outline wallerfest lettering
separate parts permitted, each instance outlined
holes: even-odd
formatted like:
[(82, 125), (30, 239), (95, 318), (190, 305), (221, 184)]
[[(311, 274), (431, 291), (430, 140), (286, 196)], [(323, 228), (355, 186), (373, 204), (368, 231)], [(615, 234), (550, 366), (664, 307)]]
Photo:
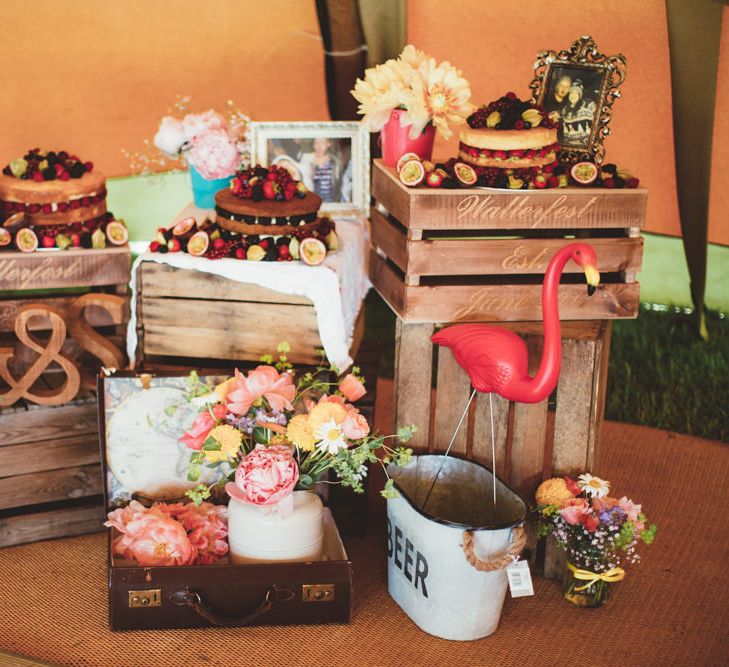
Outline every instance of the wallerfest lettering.
[(26, 289), (36, 281), (67, 280), (80, 274), (82, 269), (82, 262), (79, 257), (65, 265), (58, 262), (56, 258), (48, 256), (34, 266), (29, 267), (15, 259), (0, 260), (0, 288), (18, 290)]
[(557, 218), (562, 222), (573, 219), (580, 220), (597, 201), (597, 197), (591, 197), (586, 203), (579, 207), (575, 205), (564, 205), (568, 198), (564, 195), (557, 196), (549, 205), (541, 206), (527, 205), (528, 196), (515, 196), (505, 205), (494, 203), (494, 195), (479, 195), (473, 194), (462, 198), (457, 206), (457, 219), (470, 218), (478, 220), (498, 220), (521, 221), (528, 220), (530, 228), (536, 228), (550, 218)]

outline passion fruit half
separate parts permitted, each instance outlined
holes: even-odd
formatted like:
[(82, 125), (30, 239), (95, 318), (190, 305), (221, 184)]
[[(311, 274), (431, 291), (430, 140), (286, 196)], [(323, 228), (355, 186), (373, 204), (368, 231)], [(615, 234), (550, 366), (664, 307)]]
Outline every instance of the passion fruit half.
[(38, 237), (32, 229), (28, 228), (22, 228), (15, 234), (15, 246), (22, 252), (28, 253), (33, 252), (38, 248)]
[(580, 185), (589, 185), (596, 181), (599, 174), (599, 169), (594, 163), (587, 161), (583, 161), (575, 164), (571, 167), (570, 174), (573, 180)]
[(191, 236), (187, 244), (187, 252), (194, 256), (202, 256), (207, 252), (210, 241), (208, 233), (201, 230)]
[(0, 248), (6, 247), (10, 245), (12, 241), (12, 235), (7, 229), (0, 227)]
[(415, 187), (421, 183), (422, 183), (425, 177), (425, 170), (420, 160), (418, 159), (409, 159), (402, 167), (399, 172), (399, 180), (405, 185), (409, 187)]
[(291, 237), (289, 245), (289, 252), (291, 256), (294, 260), (299, 260), (300, 256), (299, 252), (300, 244), (299, 240), (295, 237)]
[(477, 174), (473, 167), (463, 162), (456, 162), (453, 166), (454, 175), (461, 184), (467, 187), (475, 185), (477, 181)]
[(107, 238), (112, 245), (119, 246), (126, 244), (129, 238), (128, 231), (123, 223), (117, 220), (113, 220), (107, 224), (105, 232)]
[(185, 218), (173, 226), (172, 232), (173, 236), (179, 238), (183, 238), (191, 234), (196, 225), (196, 219), (192, 216)]
[(6, 219), (3, 223), (3, 228), (7, 230), (9, 233), (13, 234), (23, 227), (27, 226), (27, 221), (24, 212), (17, 212)]
[(326, 247), (323, 242), (318, 239), (309, 237), (301, 241), (299, 249), (300, 259), (306, 264), (312, 266), (316, 266), (320, 264), (324, 261), (326, 254)]
[(333, 228), (327, 235), (325, 239), (326, 246), (329, 251), (336, 251), (339, 246), (339, 240), (337, 234)]
[(405, 152), (398, 160), (396, 166), (396, 171), (399, 173), (406, 162), (413, 160), (420, 160), (420, 157), (416, 153), (412, 152)]

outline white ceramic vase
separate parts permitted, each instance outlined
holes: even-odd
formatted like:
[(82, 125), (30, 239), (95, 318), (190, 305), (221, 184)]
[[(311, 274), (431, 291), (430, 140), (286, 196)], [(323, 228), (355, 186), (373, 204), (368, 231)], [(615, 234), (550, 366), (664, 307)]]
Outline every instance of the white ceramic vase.
[(231, 496), (228, 509), (228, 521), (229, 559), (232, 564), (279, 562), (300, 562), (321, 560), (323, 544), (323, 504), (318, 495), (310, 491), (293, 491), (294, 507), (292, 513), (284, 519), (276, 512), (264, 513), (263, 508), (241, 502)]

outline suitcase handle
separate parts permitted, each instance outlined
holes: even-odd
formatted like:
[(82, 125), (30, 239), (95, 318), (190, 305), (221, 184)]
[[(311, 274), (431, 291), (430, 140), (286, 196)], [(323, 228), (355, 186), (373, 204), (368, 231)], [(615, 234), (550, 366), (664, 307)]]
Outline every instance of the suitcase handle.
[(252, 612), (239, 616), (232, 616), (215, 611), (206, 603), (201, 593), (187, 588), (177, 591), (170, 596), (171, 601), (178, 606), (189, 606), (199, 615), (216, 626), (243, 626), (251, 623), (258, 618), (271, 611), (277, 603), (291, 601), (295, 596), (292, 590), (273, 585), (267, 590), (263, 600)]

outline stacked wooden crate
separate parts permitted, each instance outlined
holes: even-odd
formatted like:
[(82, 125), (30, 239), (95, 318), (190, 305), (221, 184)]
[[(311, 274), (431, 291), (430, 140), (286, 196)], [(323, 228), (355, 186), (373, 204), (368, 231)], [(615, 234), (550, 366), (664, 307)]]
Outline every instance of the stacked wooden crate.
[[(562, 372), (553, 400), (534, 404), (514, 403), (492, 394), (497, 474), (531, 502), (537, 485), (551, 474), (573, 474), (587, 470), (599, 471), (599, 431), (604, 411), (611, 319), (637, 317), (639, 305), (639, 285), (634, 278), (641, 265), (643, 241), (639, 229), (645, 224), (646, 190), (568, 189), (516, 191), (475, 188), (464, 190), (409, 189), (400, 183), (394, 170), (376, 161), (373, 169), (372, 251), (370, 275), (375, 287), (397, 315), (395, 386), (395, 415), (397, 424), (414, 423), (420, 427), (413, 444), (420, 450), (441, 451), (446, 448), (471, 391), (470, 381), (448, 348), (434, 346), (430, 337), (440, 327), (459, 322), (492, 322), (510, 328), (525, 337), (530, 355), (530, 372), (536, 372), (543, 344), (541, 287), (548, 262), (556, 251), (574, 240), (586, 240), (596, 249), (602, 282), (596, 295), (588, 297), (582, 270), (571, 262), (566, 267), (559, 290), (559, 309), (562, 325)], [(455, 440), (452, 452), (491, 465), (491, 427), (487, 395), (480, 395), (472, 404), (468, 421)]]
[(127, 286), (130, 274), (130, 252), (128, 247), (99, 250), (72, 250), (64, 252), (0, 253), (0, 395), (0, 546), (100, 530), (103, 517), (96, 403), (92, 390), (99, 365), (119, 366), (124, 363), (121, 351), (128, 311)]

